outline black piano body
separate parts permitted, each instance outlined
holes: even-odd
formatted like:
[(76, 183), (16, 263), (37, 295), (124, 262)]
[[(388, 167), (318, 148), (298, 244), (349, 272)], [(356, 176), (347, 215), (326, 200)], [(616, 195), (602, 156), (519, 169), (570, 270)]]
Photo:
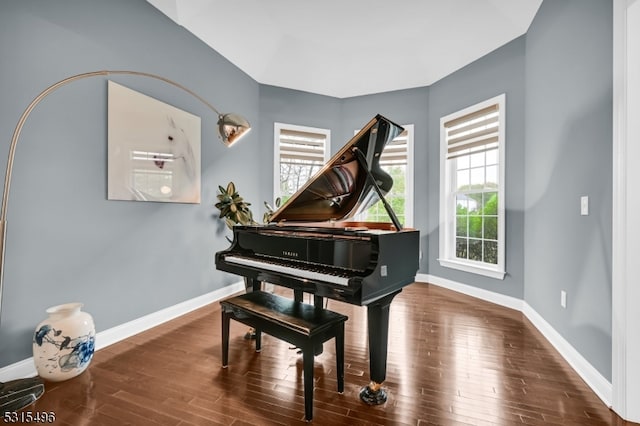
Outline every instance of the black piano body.
[(356, 305), (367, 305), (413, 282), (418, 267), (416, 254), (419, 250), (419, 232), (412, 230), (364, 230), (361, 226), (353, 227), (351, 223), (339, 223), (345, 227), (312, 228), (299, 226), (275, 227), (238, 225), (234, 226), (234, 239), (231, 248), (217, 254), (216, 262), (219, 269), (262, 282), (277, 284), (317, 296), (333, 299)]
[[(419, 264), (419, 230), (403, 229), (384, 198), (394, 182), (379, 166), (380, 155), (386, 144), (402, 132), (402, 128), (378, 114), (353, 138), (313, 177), (272, 216), (272, 223), (265, 225), (236, 225), (233, 229), (233, 242), (229, 248), (216, 254), (216, 268), (245, 277), (248, 291), (259, 288), (265, 282), (294, 289), (294, 298), (301, 300), (303, 293), (312, 294), (317, 307), (325, 297), (367, 308), (371, 382), (362, 391), (360, 396), (368, 405), (385, 403), (387, 397), (381, 383), (386, 379), (386, 366), (390, 303), (403, 287), (414, 282)], [(372, 205), (381, 199), (394, 223), (358, 222), (349, 220)]]

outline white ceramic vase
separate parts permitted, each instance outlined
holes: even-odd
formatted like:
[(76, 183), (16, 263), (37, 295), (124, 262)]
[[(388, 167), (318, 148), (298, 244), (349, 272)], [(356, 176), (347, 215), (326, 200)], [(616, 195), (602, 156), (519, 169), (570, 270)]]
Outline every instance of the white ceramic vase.
[(68, 303), (48, 308), (46, 312), (49, 316), (36, 327), (33, 340), (33, 357), (38, 374), (44, 379), (52, 381), (63, 381), (81, 374), (89, 365), (94, 353), (95, 345), (95, 327), (92, 316), (86, 312), (81, 311), (83, 303)]

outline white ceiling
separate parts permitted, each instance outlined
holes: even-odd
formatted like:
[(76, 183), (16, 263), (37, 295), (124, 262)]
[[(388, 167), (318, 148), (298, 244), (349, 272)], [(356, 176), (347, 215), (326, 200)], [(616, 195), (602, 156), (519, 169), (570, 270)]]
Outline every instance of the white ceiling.
[(146, 0), (199, 38), (260, 83), (342, 98), (429, 85), (525, 33), (543, 0), (317, 0)]

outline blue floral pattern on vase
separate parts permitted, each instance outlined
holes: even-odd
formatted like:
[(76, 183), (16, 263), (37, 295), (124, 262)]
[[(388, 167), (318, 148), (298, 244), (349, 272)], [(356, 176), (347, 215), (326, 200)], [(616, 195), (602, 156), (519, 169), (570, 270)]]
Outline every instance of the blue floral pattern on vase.
[(63, 355), (58, 358), (58, 364), (61, 370), (65, 372), (75, 369), (82, 368), (91, 361), (95, 348), (95, 337), (92, 335), (86, 335), (73, 338), (69, 336), (63, 336), (63, 331), (55, 329), (46, 323), (38, 329), (34, 336), (34, 343), (41, 347), (44, 344), (52, 344), (60, 350), (71, 349), (70, 353)]
[(91, 315), (80, 310), (82, 303), (70, 303), (46, 309), (49, 317), (38, 325), (34, 333), (33, 344), (34, 362), (39, 375), (43, 378), (54, 381), (65, 380), (76, 376), (83, 372), (88, 366), (93, 357), (95, 349), (95, 328)]

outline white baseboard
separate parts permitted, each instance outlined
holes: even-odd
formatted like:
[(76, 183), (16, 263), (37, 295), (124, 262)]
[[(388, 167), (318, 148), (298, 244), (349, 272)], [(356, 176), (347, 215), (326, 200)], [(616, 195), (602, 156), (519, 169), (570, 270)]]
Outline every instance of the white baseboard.
[[(100, 332), (96, 334), (96, 351), (139, 333), (147, 330), (199, 308), (227, 297), (233, 294), (245, 290), (244, 282), (238, 282), (209, 293), (194, 298), (106, 330)], [(0, 382), (4, 382), (19, 378), (30, 377), (37, 375), (34, 363), (32, 357), (26, 359), (7, 366), (0, 369)]]
[(529, 305), (525, 301), (468, 285), (427, 274), (418, 274), (415, 281), (429, 283), (486, 301), (522, 312), (552, 345), (602, 401), (606, 406), (611, 407), (612, 395), (612, 384), (603, 376), (565, 339), (540, 315)]
[(594, 367), (567, 341), (541, 316), (529, 305), (525, 302), (523, 313), (543, 335), (569, 364), (603, 402), (607, 407), (611, 407), (612, 399), (612, 384)]
[(523, 312), (523, 300), (509, 296), (504, 295), (476, 287), (435, 276), (426, 274), (418, 274), (415, 280), (422, 282), (426, 282), (464, 294), (502, 306)]
[(19, 378), (32, 377), (36, 375), (35, 364), (34, 366), (33, 357), (31, 357), (26, 359), (7, 366), (0, 369), (0, 382), (5, 382)]

